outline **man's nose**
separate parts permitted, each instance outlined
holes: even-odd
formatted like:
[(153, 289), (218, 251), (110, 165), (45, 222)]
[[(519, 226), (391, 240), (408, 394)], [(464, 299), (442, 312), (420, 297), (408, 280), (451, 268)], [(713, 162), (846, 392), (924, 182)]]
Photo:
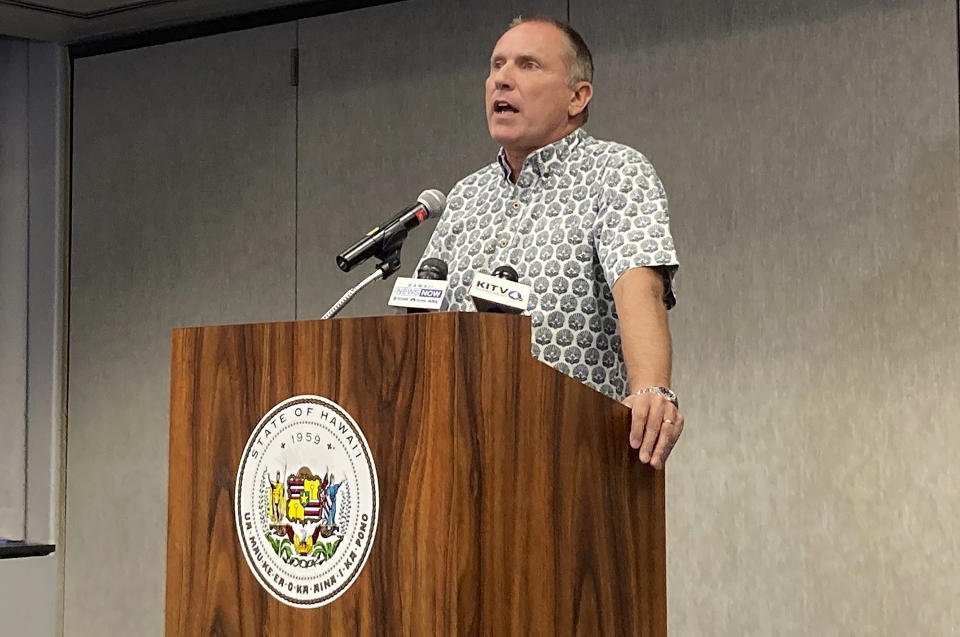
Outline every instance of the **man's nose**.
[(504, 66), (495, 70), (493, 79), (494, 79), (495, 86), (498, 90), (502, 90), (512, 88), (513, 82), (512, 71), (509, 70), (508, 66)]

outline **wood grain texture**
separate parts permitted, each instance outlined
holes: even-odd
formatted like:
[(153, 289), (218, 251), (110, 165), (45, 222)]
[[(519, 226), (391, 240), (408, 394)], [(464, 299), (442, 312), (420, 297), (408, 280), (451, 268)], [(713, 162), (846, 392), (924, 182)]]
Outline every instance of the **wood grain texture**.
[[(663, 476), (636, 463), (626, 446), (627, 409), (529, 357), (529, 320), (507, 316), (437, 314), (176, 330), (173, 337), (167, 609), (167, 635), (275, 635), (308, 632), (330, 635), (666, 635)], [(234, 532), (233, 488), (242, 450), (253, 427), (274, 404), (297, 394), (320, 394), (341, 405), (363, 429), (377, 465), (381, 501), (377, 536), (369, 560), (354, 585), (333, 604), (302, 611), (279, 603), (260, 587), (244, 561)]]
[(473, 619), (461, 634), (558, 635), (665, 635), (666, 629), (663, 475), (639, 464), (627, 446), (627, 409), (544, 365), (529, 355), (529, 322), (512, 316), (462, 315), (458, 340), (469, 345), (458, 361), (458, 459), (465, 470), (458, 471), (460, 519), (464, 521), (461, 542), (476, 547), (478, 554), (464, 552), (458, 616)]

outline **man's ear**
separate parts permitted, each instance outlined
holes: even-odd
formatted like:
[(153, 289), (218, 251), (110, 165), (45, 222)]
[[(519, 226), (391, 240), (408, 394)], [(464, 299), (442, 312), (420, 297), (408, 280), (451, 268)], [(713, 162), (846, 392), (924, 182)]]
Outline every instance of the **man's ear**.
[(572, 118), (577, 116), (586, 108), (592, 97), (593, 92), (592, 83), (585, 81), (580, 81), (575, 84), (573, 88), (573, 93), (568, 108), (568, 116)]

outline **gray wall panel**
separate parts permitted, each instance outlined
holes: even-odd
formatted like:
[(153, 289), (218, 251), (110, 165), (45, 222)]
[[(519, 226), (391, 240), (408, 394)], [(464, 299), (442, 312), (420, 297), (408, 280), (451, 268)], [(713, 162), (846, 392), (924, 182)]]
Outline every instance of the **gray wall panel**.
[(63, 249), (63, 229), (66, 223), (65, 177), (67, 80), (69, 65), (66, 50), (53, 44), (30, 42), (29, 47), (30, 64), (29, 253), (28, 327), (27, 478), (29, 497), (27, 512), (27, 537), (36, 541), (55, 543), (59, 541), (60, 529), (61, 442), (64, 420), (64, 335), (65, 331), (64, 296), (66, 258)]
[[(62, 132), (65, 59), (59, 46), (0, 38), (0, 433), (0, 537), (54, 544), (58, 538), (60, 432), (62, 422), (60, 406), (62, 367), (60, 343), (61, 317), (58, 242), (62, 210)], [(3, 634), (54, 636), (58, 623), (58, 555), (46, 557), (0, 560), (0, 615)]]
[[(566, 16), (564, 0), (541, 0), (523, 5), (504, 0), (479, 4), (463, 1), (441, 3), (412, 0), (401, 3), (300, 21), (301, 62), (299, 160), (299, 221), (298, 318), (318, 318), (346, 289), (364, 277), (376, 265), (372, 261), (345, 275), (335, 266), (334, 255), (411, 201), (425, 188), (437, 188), (446, 193), (461, 178), (495, 159), (498, 146), (488, 138), (482, 98), (490, 51), (506, 24), (520, 11)], [(384, 314), (393, 280), (370, 287), (343, 312), (343, 316)], [(411, 235), (403, 251), (403, 275), (410, 275), (433, 229), (432, 220)]]
[[(960, 560), (960, 473), (949, 455), (958, 445), (960, 349), (957, 345), (959, 252), (956, 2), (892, 0), (793, 3), (571, 1), (571, 17), (593, 48), (598, 67), (590, 133), (631, 144), (652, 158), (668, 190), (681, 260), (679, 307), (673, 312), (676, 380), (690, 423), (667, 471), (670, 634), (687, 635), (950, 635), (960, 626), (960, 580), (952, 567)], [(481, 107), (487, 58), (499, 31), (520, 8), (507, 1), (486, 3), (410, 1), (247, 32), (78, 61), (76, 83), (65, 620), (68, 635), (157, 634), (162, 630), (170, 328), (177, 325), (291, 319), (317, 317), (374, 264), (344, 276), (335, 267), (333, 255), (428, 186), (448, 190), (456, 180), (494, 158)], [(366, 292), (344, 314), (383, 314), (391, 281)], [(285, 79), (296, 28), (301, 50), (300, 101)], [(432, 228), (415, 232), (404, 251), (405, 272), (411, 270)], [(521, 9), (565, 14), (566, 1), (544, 0)]]
[(288, 24), (77, 61), (75, 80), (67, 485), (65, 635), (160, 635), (163, 629), (168, 443), (170, 332), (176, 326), (293, 319), (294, 308), (295, 156), (295, 89), (289, 85), (289, 51), (295, 42), (295, 25)]
[(0, 581), (3, 587), (4, 594), (0, 596), (0, 615), (3, 619), (3, 634), (21, 637), (54, 637), (58, 631), (57, 602), (57, 575), (58, 567), (56, 554), (42, 557), (9, 559), (0, 560)]
[(958, 267), (957, 3), (876, 1), (791, 3), (591, 2), (573, 0), (571, 18), (593, 48), (598, 69), (590, 132), (636, 146), (651, 158), (667, 188), (681, 261), (679, 305), (673, 312), (676, 380), (690, 421), (668, 469), (668, 586), (672, 635), (953, 635), (958, 628), (960, 538), (960, 470), (952, 457), (960, 442), (957, 420), (960, 378)]
[(26, 42), (0, 38), (0, 335), (0, 429), (3, 433), (4, 444), (0, 446), (0, 538), (24, 540), (25, 525), (27, 348), (28, 186), (28, 48)]

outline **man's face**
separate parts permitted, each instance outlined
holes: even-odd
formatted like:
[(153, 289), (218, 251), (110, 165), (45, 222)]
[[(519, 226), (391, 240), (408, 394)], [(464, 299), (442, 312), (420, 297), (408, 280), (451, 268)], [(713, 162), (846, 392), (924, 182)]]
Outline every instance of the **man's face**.
[(491, 136), (508, 151), (531, 152), (563, 137), (572, 130), (569, 111), (574, 92), (568, 85), (568, 59), (570, 48), (565, 35), (554, 26), (546, 23), (527, 22), (508, 30), (498, 41), (491, 56), (490, 71), (486, 80), (485, 101), (488, 126)]

